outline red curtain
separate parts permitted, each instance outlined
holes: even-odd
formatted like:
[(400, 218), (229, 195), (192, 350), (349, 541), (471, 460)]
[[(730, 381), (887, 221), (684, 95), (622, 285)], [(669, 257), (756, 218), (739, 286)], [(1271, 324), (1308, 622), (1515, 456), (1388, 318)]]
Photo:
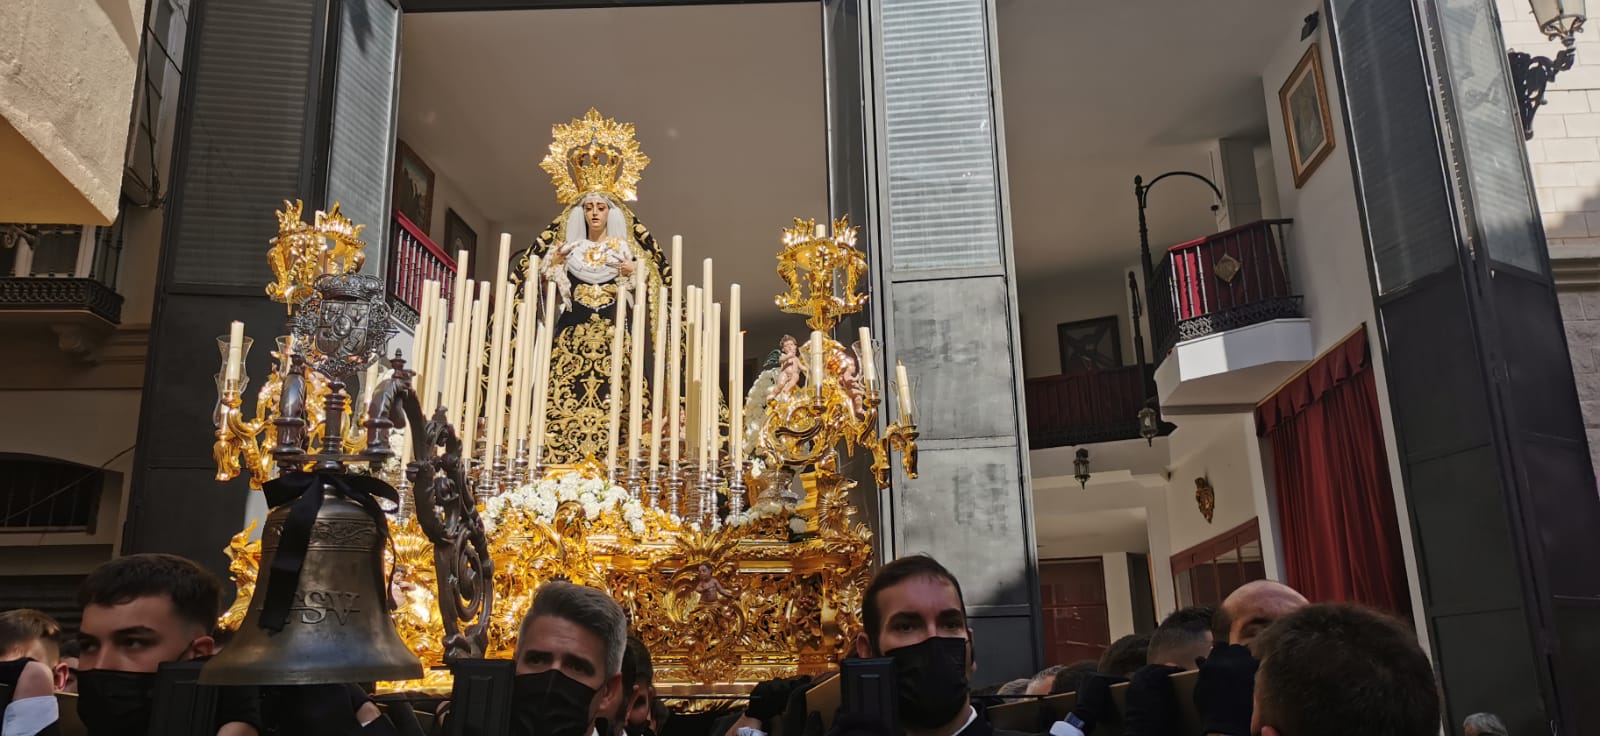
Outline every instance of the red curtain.
[(1280, 542), (1286, 565), (1286, 582), (1315, 602), (1354, 601), (1398, 614), (1409, 614), (1409, 596), (1392, 489), (1365, 329), (1334, 349), (1257, 408), (1258, 433), (1270, 441), (1274, 463)]

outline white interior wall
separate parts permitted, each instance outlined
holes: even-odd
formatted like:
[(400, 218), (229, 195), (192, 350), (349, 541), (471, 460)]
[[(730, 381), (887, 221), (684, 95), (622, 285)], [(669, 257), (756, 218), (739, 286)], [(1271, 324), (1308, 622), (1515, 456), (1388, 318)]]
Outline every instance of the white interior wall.
[(1134, 628), (1133, 610), (1130, 578), (1128, 572), (1128, 552), (1113, 552), (1102, 555), (1105, 583), (1109, 633), (1111, 642), (1121, 637), (1135, 633)]
[(1025, 376), (1030, 378), (1060, 374), (1059, 344), (1057, 328), (1060, 323), (1116, 315), (1124, 365), (1132, 365), (1135, 360), (1133, 333), (1128, 300), (1129, 296), (1126, 273), (1134, 264), (1125, 267), (1105, 268), (1072, 273), (1053, 286), (1035, 283), (1024, 286), (1019, 296), (1023, 327), (1023, 351)]
[[(1170, 436), (1173, 460), (1166, 496), (1169, 514), (1170, 542), (1172, 550), (1179, 551), (1189, 548), (1248, 521), (1258, 515), (1255, 485), (1259, 476), (1259, 467), (1254, 467), (1246, 444), (1254, 444), (1254, 419), (1252, 414), (1211, 415), (1188, 423), (1181, 417), (1175, 419), (1180, 428)], [(1213, 520), (1209, 523), (1199, 511), (1195, 496), (1196, 477), (1207, 477), (1215, 490), (1216, 504)]]
[(482, 215), (478, 206), (470, 200), (464, 188), (457, 182), (452, 173), (434, 168), (435, 178), (430, 226), (428, 230), (429, 237), (452, 257), (456, 257), (456, 251), (446, 241), (446, 211), (453, 209), (476, 234), (476, 248), (470, 257), (474, 263), (469, 264), (469, 276), (476, 279), (492, 278), (494, 274), (493, 259), (497, 251), (499, 232), (492, 230), (492, 223)]

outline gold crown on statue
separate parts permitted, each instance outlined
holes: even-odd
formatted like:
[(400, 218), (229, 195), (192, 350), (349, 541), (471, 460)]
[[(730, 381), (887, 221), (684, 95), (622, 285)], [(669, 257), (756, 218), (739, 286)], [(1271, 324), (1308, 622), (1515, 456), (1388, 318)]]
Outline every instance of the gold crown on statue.
[(577, 204), (586, 193), (602, 193), (621, 201), (635, 201), (641, 173), (651, 160), (640, 151), (633, 124), (602, 117), (596, 109), (590, 108), (583, 119), (572, 119), (569, 124), (552, 126), (553, 139), (548, 154), (541, 162), (541, 168), (550, 174), (560, 202), (565, 205)]
[(283, 209), (276, 212), (278, 219), (278, 235), (272, 242), (267, 258), (276, 279), (265, 288), (268, 296), (276, 301), (293, 306), (302, 303), (314, 293), (314, 282), (322, 275), (341, 275), (359, 271), (365, 260), (365, 244), (360, 235), (365, 226), (354, 223), (340, 213), (340, 204), (336, 202), (328, 211), (315, 211), (313, 224), (303, 220), (303, 203), (297, 200), (292, 203), (285, 201)]
[(846, 216), (834, 221), (831, 236), (813, 220), (795, 218), (793, 226), (782, 231), (784, 247), (778, 257), (778, 274), (788, 286), (788, 292), (775, 297), (776, 305), (785, 312), (811, 315), (807, 323), (812, 329), (829, 331), (839, 317), (861, 311), (869, 296), (856, 291), (866, 272), (866, 258), (856, 247), (857, 228), (851, 227)]

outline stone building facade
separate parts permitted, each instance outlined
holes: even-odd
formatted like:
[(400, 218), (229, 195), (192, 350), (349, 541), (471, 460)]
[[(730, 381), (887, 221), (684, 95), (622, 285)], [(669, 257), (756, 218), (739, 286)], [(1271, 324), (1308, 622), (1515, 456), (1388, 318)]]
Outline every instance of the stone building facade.
[[(1527, 144), (1557, 287), (1577, 385), (1595, 465), (1600, 466), (1600, 36), (1585, 33), (1579, 37), (1574, 68), (1559, 74), (1547, 91), (1547, 103), (1537, 112), (1533, 126), (1534, 138)], [(1557, 42), (1547, 40), (1538, 29), (1526, 0), (1497, 0), (1504, 37), (1510, 49), (1552, 57), (1560, 47)]]

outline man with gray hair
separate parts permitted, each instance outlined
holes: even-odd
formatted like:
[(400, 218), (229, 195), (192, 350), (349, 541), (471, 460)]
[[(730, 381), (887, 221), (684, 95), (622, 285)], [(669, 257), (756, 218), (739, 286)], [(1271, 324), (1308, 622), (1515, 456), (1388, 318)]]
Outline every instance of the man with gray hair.
[(1463, 730), (1465, 736), (1508, 736), (1508, 729), (1501, 720), (1494, 713), (1480, 712), (1468, 716), (1464, 721)]
[(541, 586), (522, 624), (516, 652), (512, 731), (516, 736), (583, 736), (595, 734), (595, 723), (600, 714), (614, 712), (622, 698), (621, 672), (627, 634), (627, 620), (622, 608), (603, 591), (554, 580)]

